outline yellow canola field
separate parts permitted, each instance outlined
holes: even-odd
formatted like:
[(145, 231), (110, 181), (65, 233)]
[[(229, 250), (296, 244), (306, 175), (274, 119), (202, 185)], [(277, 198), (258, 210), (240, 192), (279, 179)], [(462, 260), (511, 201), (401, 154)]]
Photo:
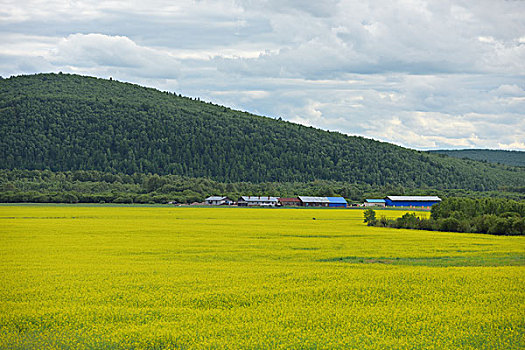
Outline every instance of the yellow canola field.
[[(388, 229), (364, 226), (362, 210), (200, 208), (73, 206), (26, 206), (0, 206), (0, 349), (124, 349), (204, 348), (233, 349), (320, 349), (340, 348), (375, 349), (523, 349), (525, 345), (525, 237), (512, 237)], [(402, 211), (383, 211), (377, 215), (400, 216)]]

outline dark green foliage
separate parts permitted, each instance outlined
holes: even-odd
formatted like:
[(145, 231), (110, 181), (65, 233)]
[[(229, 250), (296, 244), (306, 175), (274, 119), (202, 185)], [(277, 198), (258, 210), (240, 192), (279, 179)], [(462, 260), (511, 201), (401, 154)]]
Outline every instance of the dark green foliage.
[(525, 201), (518, 201), (494, 198), (475, 199), (471, 198), (449, 198), (432, 207), (432, 218), (436, 219), (452, 217), (461, 218), (468, 218), (488, 214), (506, 217), (512, 216), (525, 217)]
[(376, 215), (375, 211), (371, 209), (368, 209), (364, 211), (364, 222), (367, 223), (367, 226), (375, 226), (377, 222)]
[[(364, 192), (364, 184), (371, 185), (381, 191), (389, 187), (388, 195), (408, 189), (447, 189), (496, 190), (500, 187), (525, 188), (525, 169), (458, 159), (416, 151), (360, 137), (351, 137), (335, 132), (329, 132), (250, 114), (156, 90), (120, 82), (65, 74), (39, 74), (0, 80), (0, 165), (2, 169), (34, 169), (61, 172), (84, 170), (97, 170), (105, 173), (110, 184), (112, 174), (118, 173), (122, 184), (129, 184), (127, 177), (137, 173), (209, 178), (222, 182), (281, 183), (307, 183), (317, 180), (332, 181), (346, 184), (343, 195), (357, 200)], [(144, 190), (159, 193), (153, 202), (170, 193), (181, 192), (158, 178), (151, 178), (144, 185)], [(320, 186), (308, 194), (331, 195), (338, 192), (329, 187)], [(190, 187), (184, 198), (200, 199), (204, 190)], [(264, 194), (277, 193), (275, 186), (269, 185)], [(240, 192), (243, 188), (230, 188), (221, 192)], [(118, 199), (128, 201), (127, 196)], [(84, 177), (77, 180), (87, 182)]]
[(438, 219), (438, 226), (440, 231), (457, 232), (459, 232), (461, 223), (460, 219), (453, 217), (449, 217), (442, 219)]
[(496, 150), (478, 149), (466, 149), (464, 150), (442, 150), (428, 151), (431, 152), (443, 154), (457, 158), (462, 158), (493, 163), (497, 163), (515, 166), (525, 167), (525, 152), (521, 151)]
[(234, 199), (242, 195), (266, 195), (292, 197), (299, 195), (321, 195), (328, 192), (343, 196), (352, 201), (362, 202), (365, 197), (369, 197), (374, 193), (387, 193), (390, 187), (381, 187), (375, 188), (366, 184), (361, 185), (330, 181), (292, 182), (274, 182), (252, 183), (247, 182), (229, 183), (224, 183), (205, 178), (192, 178), (176, 175), (138, 174), (116, 174), (82, 170), (63, 172), (18, 169), (12, 170), (0, 170), (0, 202), (72, 202), (64, 196), (67, 192), (73, 195), (81, 202), (89, 203), (110, 202), (129, 203), (130, 195), (133, 203), (165, 203), (169, 201), (176, 201), (182, 203), (201, 202), (210, 195), (226, 195)]
[[(518, 201), (495, 198), (471, 199), (473, 198), (449, 198), (433, 206), (430, 219), (423, 219), (419, 218), (413, 213), (406, 213), (400, 218), (394, 219), (387, 219), (383, 217), (368, 226), (374, 226), (432, 230), (452, 232), (467, 232), (484, 233), (498, 235), (525, 235), (525, 201)], [(365, 213), (365, 223), (367, 216), (375, 216), (375, 213)]]
[[(306, 182), (274, 182), (252, 183), (248, 182), (228, 183), (219, 182), (206, 178), (191, 178), (177, 175), (119, 174), (82, 170), (63, 172), (18, 169), (12, 170), (0, 170), (0, 202), (72, 202), (65, 196), (66, 192), (73, 195), (82, 203), (108, 203), (122, 200), (131, 196), (134, 203), (165, 203), (169, 201), (176, 201), (182, 203), (200, 202), (210, 195), (226, 195), (236, 200), (240, 195), (254, 195), (292, 197), (300, 195), (323, 195), (328, 192), (346, 198), (351, 202), (362, 203), (365, 198), (384, 197), (388, 194), (409, 195), (438, 195), (443, 198), (450, 196), (479, 197), (478, 196), (523, 199), (523, 194), (500, 191), (492, 191), (478, 192), (452, 189), (438, 191), (431, 189), (409, 189), (399, 186), (377, 186), (322, 180)], [(512, 212), (503, 212), (504, 217), (513, 216)]]
[(416, 215), (415, 213), (406, 213), (401, 217), (397, 219), (396, 219), (395, 223), (397, 228), (408, 228), (417, 227), (419, 219)]

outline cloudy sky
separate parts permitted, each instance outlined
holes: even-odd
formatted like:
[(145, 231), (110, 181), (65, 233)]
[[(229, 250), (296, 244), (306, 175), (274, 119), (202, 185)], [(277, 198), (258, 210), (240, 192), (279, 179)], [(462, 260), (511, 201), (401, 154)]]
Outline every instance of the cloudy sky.
[(0, 73), (3, 77), (40, 72), (67, 72), (116, 79), (176, 92), (259, 114), (353, 135), (360, 135), (417, 149), (487, 148), (525, 150), (525, 1), (515, 0), (436, 1), (416, 0), (265, 0), (163, 1), (151, 0), (104, 1), (0, 0)]

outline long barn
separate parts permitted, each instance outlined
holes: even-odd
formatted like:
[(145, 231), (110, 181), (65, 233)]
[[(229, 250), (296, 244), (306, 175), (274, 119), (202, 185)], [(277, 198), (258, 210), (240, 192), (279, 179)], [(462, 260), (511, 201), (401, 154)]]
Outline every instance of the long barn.
[(278, 199), (277, 197), (265, 196), (241, 196), (238, 201), (238, 206), (276, 206), (278, 203)]
[(323, 197), (303, 196), (298, 196), (299, 200), (301, 201), (301, 205), (307, 207), (328, 207), (329, 203), (329, 201), (327, 197)]
[(440, 198), (436, 196), (387, 196), (385, 199), (386, 206), (401, 207), (430, 207), (435, 204), (441, 202)]

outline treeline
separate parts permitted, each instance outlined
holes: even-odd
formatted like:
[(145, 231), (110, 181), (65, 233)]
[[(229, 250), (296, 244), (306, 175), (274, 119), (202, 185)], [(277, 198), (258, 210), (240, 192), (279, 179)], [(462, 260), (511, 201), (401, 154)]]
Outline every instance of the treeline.
[(496, 150), (479, 149), (467, 149), (463, 150), (437, 150), (429, 151), (427, 152), (444, 154), (454, 158), (469, 159), (498, 164), (504, 164), (508, 165), (525, 167), (525, 151)]
[(323, 196), (342, 196), (354, 203), (362, 203), (365, 198), (383, 198), (387, 195), (428, 195), (472, 197), (497, 197), (519, 199), (525, 199), (525, 192), (513, 192), (503, 188), (498, 191), (488, 191), (480, 192), (459, 189), (445, 190), (408, 188), (401, 186), (376, 186), (343, 182), (320, 180), (305, 182), (265, 182), (261, 183), (241, 182), (221, 182), (205, 178), (193, 178), (176, 175), (134, 174), (116, 174), (97, 171), (86, 171), (82, 170), (62, 172), (53, 172), (49, 170), (28, 170), (24, 169), (6, 170), (0, 169), (0, 202), (77, 203), (162, 203), (172, 202), (185, 203), (201, 202), (210, 195), (226, 195), (234, 199), (244, 195), (250, 195), (291, 197), (300, 195)]
[(415, 213), (407, 213), (396, 219), (389, 219), (383, 216), (377, 219), (375, 211), (370, 209), (365, 211), (364, 215), (366, 223), (371, 226), (414, 229), (440, 231), (481, 233), (499, 235), (525, 235), (525, 201), (518, 201), (493, 198), (474, 199), (470, 198), (447, 198), (440, 203), (432, 206), (430, 219), (418, 217)]
[(366, 184), (376, 187), (391, 186), (411, 189), (430, 188), (442, 189), (497, 190), (500, 186), (525, 187), (525, 168), (488, 164), (411, 150), (387, 143), (325, 131), (275, 119), (257, 116), (174, 94), (120, 82), (66, 74), (39, 74), (0, 79), (0, 169), (50, 170), (56, 172), (79, 170), (97, 170), (105, 173), (177, 175), (190, 178), (208, 178), (225, 183), (239, 183), (246, 181), (253, 183), (307, 183), (318, 180), (355, 184)]

